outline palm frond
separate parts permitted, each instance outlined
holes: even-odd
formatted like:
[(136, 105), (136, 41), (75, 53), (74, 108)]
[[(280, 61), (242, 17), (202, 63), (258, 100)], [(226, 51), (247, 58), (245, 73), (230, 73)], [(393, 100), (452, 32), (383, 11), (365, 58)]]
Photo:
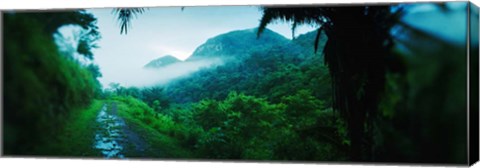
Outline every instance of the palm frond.
[(297, 21), (294, 21), (292, 24), (291, 30), (292, 36), (292, 40), (295, 39), (295, 31), (297, 27)]
[(325, 22), (327, 14), (329, 9), (325, 8), (311, 7), (296, 7), (292, 8), (292, 7), (287, 8), (283, 7), (262, 7), (263, 15), (260, 22), (257, 33), (257, 37), (261, 35), (261, 33), (265, 30), (266, 26), (276, 20), (284, 22), (292, 22), (292, 34), (294, 38), (294, 31), (298, 25), (321, 25)]
[(316, 53), (318, 49), (318, 46), (320, 39), (321, 34), (323, 27), (322, 25), (321, 27), (317, 29), (317, 32), (314, 43), (314, 53)]
[(133, 17), (137, 17), (138, 14), (141, 14), (145, 12), (145, 8), (118, 8), (113, 11), (117, 17), (118, 21), (120, 22), (120, 26), (121, 30), (120, 29), (120, 34), (123, 34), (124, 31), (126, 35), (128, 32), (128, 30), (131, 26), (131, 22), (133, 18)]
[(272, 21), (276, 19), (277, 18), (273, 15), (273, 11), (267, 8), (263, 11), (264, 13), (260, 21), (260, 24), (257, 31), (257, 39), (265, 29), (268, 24), (272, 22)]

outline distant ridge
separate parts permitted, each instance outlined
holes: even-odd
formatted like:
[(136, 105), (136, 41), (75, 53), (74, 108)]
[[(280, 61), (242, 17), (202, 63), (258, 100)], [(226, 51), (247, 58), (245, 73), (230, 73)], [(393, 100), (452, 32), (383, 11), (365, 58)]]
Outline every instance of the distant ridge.
[(153, 69), (162, 67), (176, 63), (181, 61), (175, 57), (171, 55), (166, 55), (164, 56), (151, 61), (143, 67), (149, 69)]
[[(305, 55), (309, 55), (313, 53), (313, 44), (316, 34), (316, 30), (303, 34), (292, 40), (288, 39), (281, 35), (269, 29), (265, 29), (263, 33), (257, 38), (257, 28), (249, 28), (251, 29), (236, 30), (221, 34), (208, 39), (206, 42), (197, 47), (189, 58), (186, 59), (185, 62), (200, 60), (207, 58), (242, 58), (249, 57), (252, 53), (259, 52), (265, 52), (265, 50), (278, 49), (282, 50), (284, 52), (288, 52), (292, 55), (298, 55), (298, 51), (303, 51)], [(175, 63), (182, 62), (182, 61), (171, 55), (166, 55), (151, 61), (143, 67), (145, 68), (152, 69), (168, 66)], [(322, 33), (322, 37), (319, 44), (319, 50), (317, 54), (321, 53), (326, 40), (324, 33)], [(303, 49), (307, 47), (307, 50)]]

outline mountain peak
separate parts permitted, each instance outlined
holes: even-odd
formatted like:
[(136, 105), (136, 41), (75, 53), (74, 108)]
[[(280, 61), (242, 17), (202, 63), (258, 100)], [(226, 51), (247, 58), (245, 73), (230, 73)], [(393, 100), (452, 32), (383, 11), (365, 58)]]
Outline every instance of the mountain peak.
[(181, 62), (180, 60), (175, 57), (171, 55), (166, 55), (151, 61), (143, 67), (146, 68), (151, 68), (151, 69), (163, 67), (165, 66), (179, 62)]
[(228, 56), (243, 57), (263, 48), (269, 48), (273, 46), (285, 45), (291, 41), (280, 34), (266, 28), (261, 35), (257, 37), (257, 32), (258, 28), (251, 28), (249, 29), (237, 30), (228, 32), (214, 37), (209, 39), (203, 44), (199, 46), (187, 60), (191, 60), (212, 57), (226, 57)]

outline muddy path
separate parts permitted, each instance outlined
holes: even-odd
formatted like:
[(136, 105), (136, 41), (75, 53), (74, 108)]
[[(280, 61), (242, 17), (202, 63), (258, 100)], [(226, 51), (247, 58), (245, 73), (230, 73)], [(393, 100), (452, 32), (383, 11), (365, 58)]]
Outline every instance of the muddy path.
[(136, 133), (130, 129), (123, 119), (117, 115), (117, 104), (113, 102), (114, 103), (104, 104), (104, 105), (99, 113), (96, 118), (98, 125), (96, 132), (93, 147), (100, 151), (102, 155), (106, 158), (118, 158), (122, 159), (132, 157), (145, 157), (145, 152), (149, 147), (143, 138)]

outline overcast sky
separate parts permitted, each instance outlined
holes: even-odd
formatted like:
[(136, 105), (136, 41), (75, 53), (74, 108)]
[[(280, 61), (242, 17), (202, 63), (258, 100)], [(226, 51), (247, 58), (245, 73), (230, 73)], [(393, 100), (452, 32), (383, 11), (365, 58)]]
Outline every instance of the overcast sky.
[[(257, 27), (262, 14), (257, 6), (219, 6), (217, 7), (187, 7), (182, 11), (180, 7), (171, 7), (151, 8), (147, 9), (145, 13), (140, 15), (132, 21), (132, 26), (128, 31), (128, 35), (121, 35), (119, 25), (111, 8), (101, 9), (92, 9), (88, 11), (94, 14), (98, 20), (98, 24), (102, 37), (98, 44), (100, 48), (94, 51), (95, 62), (100, 66), (103, 77), (99, 79), (105, 87), (111, 82), (118, 82), (125, 85), (136, 85), (128, 82), (136, 79), (127, 77), (139, 75), (131, 72), (136, 72), (151, 60), (155, 59), (168, 54), (172, 55), (182, 60), (186, 59), (195, 49), (209, 38), (234, 30), (247, 29)], [(268, 28), (283, 35), (287, 38), (291, 38), (290, 23), (276, 23), (268, 26)], [(297, 35), (316, 29), (309, 26), (302, 26), (297, 29), (296, 33)]]

